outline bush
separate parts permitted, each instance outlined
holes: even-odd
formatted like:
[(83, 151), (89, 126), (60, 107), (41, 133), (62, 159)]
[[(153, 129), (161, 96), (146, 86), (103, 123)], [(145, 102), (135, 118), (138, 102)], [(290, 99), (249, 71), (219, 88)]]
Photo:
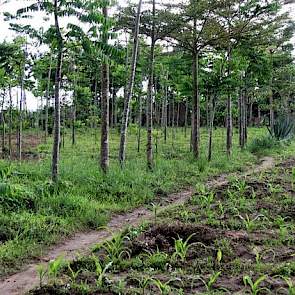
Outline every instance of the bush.
[(270, 136), (265, 136), (260, 138), (256, 138), (249, 144), (248, 148), (250, 152), (255, 154), (263, 152), (263, 151), (277, 147), (279, 144), (279, 142), (274, 138)]
[(272, 137), (278, 140), (287, 140), (291, 138), (294, 134), (294, 124), (293, 120), (287, 117), (279, 117), (275, 122), (273, 130), (269, 129), (268, 129)]

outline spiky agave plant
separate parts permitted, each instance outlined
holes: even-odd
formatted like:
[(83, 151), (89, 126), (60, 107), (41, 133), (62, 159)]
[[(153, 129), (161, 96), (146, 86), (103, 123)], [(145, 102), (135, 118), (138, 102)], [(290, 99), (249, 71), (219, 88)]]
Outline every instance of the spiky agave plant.
[(293, 136), (294, 132), (294, 120), (287, 116), (288, 117), (279, 116), (275, 122), (273, 129), (268, 128), (269, 131), (272, 137), (278, 140), (285, 140), (289, 139)]

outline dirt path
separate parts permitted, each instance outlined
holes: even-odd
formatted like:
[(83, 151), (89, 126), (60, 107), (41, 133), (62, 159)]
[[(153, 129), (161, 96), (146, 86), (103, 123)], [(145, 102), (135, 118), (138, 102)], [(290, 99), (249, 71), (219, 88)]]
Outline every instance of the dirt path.
[[(50, 249), (46, 256), (40, 258), (39, 260), (27, 265), (25, 270), (9, 277), (4, 280), (0, 281), (0, 295), (20, 295), (26, 293), (35, 286), (38, 285), (39, 280), (36, 271), (37, 265), (53, 260), (62, 255), (66, 259), (70, 260), (75, 258), (79, 252), (79, 254), (87, 254), (92, 246), (105, 240), (112, 238), (112, 233), (118, 233), (128, 226), (137, 226), (144, 220), (149, 220), (153, 217), (153, 213), (145, 207), (141, 207), (131, 212), (114, 216), (107, 226), (106, 230), (92, 231), (85, 233), (77, 233), (71, 238), (58, 245), (56, 245)], [(167, 209), (167, 207), (185, 203), (193, 194), (193, 189), (188, 189), (188, 190), (169, 195), (166, 199), (169, 205), (164, 205), (161, 210)], [(241, 175), (247, 175), (259, 172), (273, 167), (275, 163), (274, 158), (267, 157), (262, 159), (262, 162), (257, 166), (249, 170)], [(222, 175), (214, 179), (207, 182), (207, 186), (214, 187), (225, 185), (229, 176), (234, 175), (234, 173), (232, 174)]]

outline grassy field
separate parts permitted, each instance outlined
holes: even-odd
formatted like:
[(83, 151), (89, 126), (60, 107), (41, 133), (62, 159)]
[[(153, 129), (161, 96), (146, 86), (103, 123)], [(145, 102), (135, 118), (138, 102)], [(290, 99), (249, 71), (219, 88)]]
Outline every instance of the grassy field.
[[(46, 247), (80, 230), (96, 229), (106, 224), (112, 213), (126, 211), (143, 204), (148, 204), (157, 196), (202, 183), (210, 176), (246, 168), (257, 161), (257, 156), (251, 154), (248, 150), (240, 151), (235, 140), (232, 159), (227, 159), (225, 151), (225, 129), (215, 130), (213, 160), (209, 165), (206, 160), (206, 149), (207, 144), (206, 129), (202, 130), (202, 157), (197, 162), (193, 159), (189, 150), (189, 138), (184, 138), (183, 130), (178, 129), (172, 146), (171, 131), (166, 145), (161, 138), (158, 144), (158, 152), (155, 156), (155, 167), (153, 172), (147, 171), (145, 163), (145, 135), (143, 130), (141, 152), (137, 154), (136, 136), (135, 131), (128, 136), (127, 162), (123, 170), (119, 167), (117, 159), (119, 140), (118, 131), (112, 130), (110, 141), (111, 161), (110, 170), (107, 175), (103, 175), (98, 167), (99, 145), (99, 135), (95, 135), (93, 130), (78, 131), (76, 146), (72, 147), (69, 134), (65, 138), (65, 145), (62, 149), (60, 166), (61, 182), (57, 188), (50, 181), (50, 164), (51, 142), (47, 145), (42, 144), (31, 151), (41, 153), (41, 159), (19, 162), (0, 161), (0, 200), (0, 276), (4, 276), (17, 270), (29, 259), (40, 256)], [(295, 145), (292, 143), (281, 148), (268, 150), (268, 154), (286, 157), (295, 151)], [(249, 129), (249, 141), (268, 132), (263, 129)]]

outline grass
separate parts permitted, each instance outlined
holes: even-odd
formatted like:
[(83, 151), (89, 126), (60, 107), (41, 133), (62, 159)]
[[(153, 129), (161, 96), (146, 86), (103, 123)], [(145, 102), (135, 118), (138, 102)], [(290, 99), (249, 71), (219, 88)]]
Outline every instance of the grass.
[[(205, 149), (207, 144), (206, 129), (202, 130), (202, 157), (198, 162), (193, 159), (189, 150), (189, 138), (184, 138), (183, 130), (178, 129), (175, 135), (175, 141), (172, 148), (171, 136), (165, 145), (162, 138), (158, 138), (158, 152), (155, 156), (155, 166), (153, 172), (147, 171), (145, 163), (145, 134), (142, 135), (141, 151), (137, 154), (136, 133), (129, 134), (127, 152), (127, 162), (122, 170), (117, 160), (119, 141), (119, 136), (116, 130), (112, 130), (110, 140), (111, 161), (109, 174), (105, 175), (99, 170), (99, 136), (92, 130), (80, 130), (77, 135), (77, 145), (72, 147), (69, 133), (65, 138), (65, 145), (62, 149), (61, 153), (60, 174), (61, 180), (58, 187), (54, 187), (50, 181), (50, 164), (51, 142), (47, 145), (42, 144), (36, 149), (45, 156), (39, 161), (24, 161), (20, 163), (2, 160), (0, 164), (0, 201), (0, 277), (16, 271), (29, 259), (39, 256), (46, 247), (80, 230), (95, 229), (106, 224), (112, 214), (129, 210), (140, 205), (151, 203), (156, 195), (179, 190), (191, 185), (201, 183), (210, 176), (232, 171), (240, 170), (256, 162), (258, 158), (247, 150), (241, 152), (235, 141), (232, 159), (227, 159), (225, 151), (225, 129), (215, 130), (213, 159), (209, 165), (205, 159)], [(249, 140), (267, 133), (265, 129), (250, 129)], [(287, 146), (283, 154), (287, 156), (295, 151), (294, 144)], [(282, 155), (281, 151), (274, 149), (268, 153)]]

